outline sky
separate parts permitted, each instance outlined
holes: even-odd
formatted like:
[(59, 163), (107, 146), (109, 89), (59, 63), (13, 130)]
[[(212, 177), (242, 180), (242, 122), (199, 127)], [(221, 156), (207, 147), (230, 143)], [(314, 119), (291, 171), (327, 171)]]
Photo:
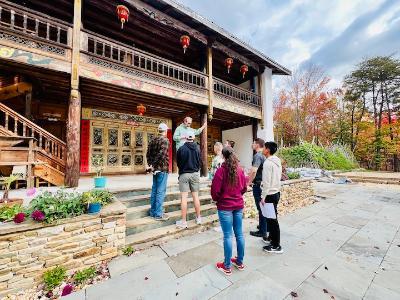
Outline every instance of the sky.
[(186, 6), (215, 23), (293, 71), (311, 63), (321, 66), (331, 79), (330, 87), (339, 87), (344, 76), (348, 73), (364, 58), (379, 55), (394, 55), (400, 58), (400, 0), (175, 0)]

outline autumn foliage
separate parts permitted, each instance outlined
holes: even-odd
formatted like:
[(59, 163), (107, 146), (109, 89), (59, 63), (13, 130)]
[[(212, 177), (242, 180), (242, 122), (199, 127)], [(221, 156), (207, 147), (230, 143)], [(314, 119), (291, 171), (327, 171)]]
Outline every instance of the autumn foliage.
[(400, 61), (390, 57), (376, 57), (362, 61), (345, 79), (341, 88), (331, 89), (330, 80), (321, 68), (311, 65), (299, 71), (295, 71), (291, 77), (285, 82), (285, 88), (280, 91), (274, 102), (275, 138), (283, 146), (294, 146), (306, 142), (327, 148), (337, 145), (341, 145), (350, 149), (362, 166), (375, 169), (384, 169), (400, 171), (399, 155), (400, 151)]

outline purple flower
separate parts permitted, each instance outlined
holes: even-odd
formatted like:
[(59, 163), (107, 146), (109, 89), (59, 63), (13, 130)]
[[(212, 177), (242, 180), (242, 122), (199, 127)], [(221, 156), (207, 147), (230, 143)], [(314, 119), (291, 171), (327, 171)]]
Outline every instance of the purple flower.
[(26, 191), (26, 195), (30, 197), (31, 196), (35, 195), (36, 191), (36, 188), (32, 187), (34, 188), (30, 188)]
[(33, 211), (31, 216), (32, 216), (33, 219), (39, 222), (43, 221), (45, 219), (45, 215), (42, 211), (38, 210), (34, 210), (36, 211)]
[(65, 285), (62, 291), (62, 292), (61, 296), (65, 296), (70, 294), (73, 290), (73, 286), (69, 284)]
[(13, 219), (16, 224), (22, 223), (25, 219), (25, 213), (21, 212), (19, 213), (17, 213), (14, 217)]

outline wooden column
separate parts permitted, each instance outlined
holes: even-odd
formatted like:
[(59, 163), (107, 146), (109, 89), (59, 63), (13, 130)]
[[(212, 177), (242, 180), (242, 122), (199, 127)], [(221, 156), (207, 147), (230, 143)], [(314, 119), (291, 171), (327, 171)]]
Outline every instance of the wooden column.
[(81, 110), (81, 99), (79, 89), (79, 72), (80, 50), (81, 17), (82, 4), (81, 0), (74, 0), (74, 22), (72, 34), (72, 53), (71, 76), (71, 93), (69, 102), (66, 139), (67, 149), (66, 158), (66, 162), (65, 185), (71, 187), (77, 187), (78, 185), (80, 170), (80, 132)]
[[(177, 157), (176, 142), (172, 140), (172, 158), (169, 159), (172, 159), (172, 171), (173, 173), (177, 173), (178, 172), (177, 161)], [(172, 123), (172, 135), (174, 134), (177, 127), (177, 123), (173, 118)]]
[(208, 80), (208, 84), (207, 89), (208, 87), (208, 97), (209, 101), (208, 114), (209, 119), (211, 122), (213, 115), (213, 108), (214, 90), (212, 64), (213, 60), (212, 55), (212, 48), (210, 44), (207, 48), (207, 70)]
[(32, 119), (32, 100), (32, 91), (28, 91), (25, 95), (25, 117), (30, 120)]
[[(252, 120), (252, 136), (253, 140), (252, 143), (258, 136), (257, 137), (258, 128), (258, 120), (254, 118)], [(253, 150), (253, 155), (255, 154), (255, 150)]]
[[(201, 170), (200, 174), (203, 178), (208, 176), (208, 157), (207, 136), (207, 126), (206, 126), (200, 135), (200, 142), (201, 160), (202, 164), (201, 165)], [(205, 110), (201, 112), (200, 121), (202, 126), (207, 123), (207, 113)]]

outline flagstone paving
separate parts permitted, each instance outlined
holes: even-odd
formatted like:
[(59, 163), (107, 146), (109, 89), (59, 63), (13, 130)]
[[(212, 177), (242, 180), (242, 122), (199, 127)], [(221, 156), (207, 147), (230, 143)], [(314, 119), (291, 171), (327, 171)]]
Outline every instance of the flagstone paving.
[(129, 299), (323, 299), (400, 299), (400, 190), (398, 186), (362, 184), (339, 185), (323, 183), (315, 183), (319, 202), (281, 218), (282, 245), (285, 252), (280, 255), (267, 254), (261, 251), (263, 244), (259, 239), (249, 236), (249, 230), (255, 228), (255, 220), (246, 220), (244, 226), (246, 241), (245, 271), (234, 270), (232, 276), (226, 277), (215, 269), (214, 263), (223, 257), (222, 233), (215, 229), (170, 241), (164, 244), (136, 253), (130, 257), (121, 257), (110, 263), (111, 279), (65, 298), (74, 300)]

